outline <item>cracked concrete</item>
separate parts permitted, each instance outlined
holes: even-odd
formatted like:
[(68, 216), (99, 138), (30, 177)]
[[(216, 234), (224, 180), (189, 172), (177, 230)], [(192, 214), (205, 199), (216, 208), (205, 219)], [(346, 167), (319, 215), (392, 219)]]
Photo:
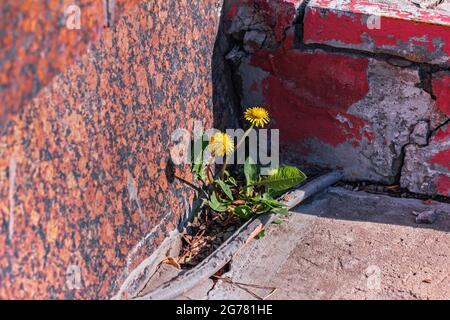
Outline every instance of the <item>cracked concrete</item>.
[[(264, 238), (252, 242), (235, 256), (231, 264), (229, 272), (222, 276), (230, 278), (231, 282), (278, 288), (268, 299), (450, 299), (450, 249), (448, 245), (450, 238), (450, 208), (448, 204), (434, 202), (426, 204), (418, 200), (393, 198), (387, 196), (348, 191), (340, 188), (331, 188), (292, 210), (292, 214), (282, 225), (271, 225)], [(208, 299), (255, 299), (255, 294), (263, 298), (270, 293), (271, 289), (260, 289), (249, 286), (245, 290), (227, 281), (218, 281), (212, 289), (208, 287)], [(438, 217), (435, 223), (427, 225), (416, 223), (414, 212), (418, 212), (433, 210), (437, 212)]]
[(415, 125), (413, 130), (410, 136), (410, 141), (415, 144), (419, 146), (425, 146), (428, 144), (428, 140), (430, 132), (430, 127), (429, 122), (425, 121), (421, 120), (423, 121), (420, 121)]
[(424, 194), (440, 193), (446, 196), (450, 196), (448, 189), (448, 185), (450, 181), (450, 140), (446, 139), (450, 130), (450, 123), (443, 125), (437, 131), (433, 133), (428, 144), (423, 146), (412, 144), (408, 145), (405, 150), (405, 163), (402, 169), (401, 180), (401, 185), (413, 192)]
[(421, 8), (426, 9), (430, 9), (447, 10), (447, 8), (450, 3), (450, 1), (446, 0), (409, 0), (405, 2), (407, 2), (411, 3)]
[[(426, 194), (438, 194), (446, 196), (450, 195), (450, 179), (446, 163), (438, 165), (430, 164), (431, 157), (438, 152), (447, 152), (449, 135), (443, 138), (445, 143), (435, 144), (432, 139), (433, 133), (449, 120), (450, 108), (448, 93), (450, 89), (450, 76), (445, 72), (436, 72), (441, 67), (419, 64), (417, 57), (407, 56), (394, 46), (390, 55), (382, 55), (359, 48), (336, 46), (330, 43), (314, 44), (307, 41), (304, 34), (305, 12), (312, 7), (321, 5), (316, 1), (290, 1), (278, 0), (274, 2), (282, 9), (274, 10), (275, 5), (266, 5), (266, 1), (230, 1), (237, 5), (235, 10), (227, 15), (229, 28), (225, 31), (237, 42), (228, 57), (235, 65), (236, 75), (240, 80), (241, 108), (254, 105), (265, 105), (269, 107), (273, 119), (272, 126), (280, 129), (283, 157), (307, 167), (312, 166), (343, 170), (348, 181), (370, 181), (386, 184), (400, 183), (411, 191)], [(379, 12), (385, 16), (387, 8), (391, 8), (389, 16), (406, 11), (402, 23), (409, 24), (407, 15), (421, 15), (421, 20), (444, 27), (445, 23), (436, 18), (439, 14), (448, 15), (450, 11), (437, 13), (449, 1), (411, 1), (373, 0), (364, 5), (350, 0), (345, 2), (332, 1), (325, 5), (330, 10), (349, 10), (349, 15), (353, 12)], [(319, 26), (324, 33), (333, 26)], [(427, 7), (426, 11), (417, 11), (419, 5)], [(429, 32), (420, 28), (411, 32)], [(259, 3), (259, 9), (255, 9), (252, 3)], [(421, 45), (414, 43), (408, 50)], [(416, 48), (419, 56), (423, 48)], [(438, 161), (449, 161), (448, 157)]]
[(450, 51), (448, 34), (446, 30), (449, 26), (448, 19), (449, 11), (446, 3), (435, 4), (422, 2), (414, 4), (410, 1), (373, 0), (362, 3), (356, 0), (344, 1), (339, 0), (321, 1), (311, 0), (307, 7), (304, 22), (305, 27), (304, 40), (306, 44), (321, 44), (338, 48), (359, 50), (376, 54), (388, 54), (405, 58), (414, 62), (435, 64), (444, 67), (450, 67)]

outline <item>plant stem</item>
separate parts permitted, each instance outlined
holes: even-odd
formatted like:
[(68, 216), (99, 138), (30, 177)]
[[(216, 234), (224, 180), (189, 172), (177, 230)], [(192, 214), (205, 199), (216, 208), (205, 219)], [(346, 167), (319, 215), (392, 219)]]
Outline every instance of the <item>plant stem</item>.
[(206, 168), (207, 172), (207, 176), (209, 184), (212, 185), (213, 185), (214, 180), (213, 177), (212, 170), (210, 166), (210, 164), (207, 164)]
[[(245, 140), (245, 139), (249, 134), (254, 127), (254, 124), (252, 124), (248, 130), (247, 128), (247, 130), (238, 142), (235, 149), (237, 151), (242, 144)], [(221, 171), (221, 176), (220, 176), (222, 180), (224, 179), (224, 175), (227, 165), (228, 160), (228, 156), (226, 156)]]
[(187, 185), (198, 192), (201, 192), (201, 189), (188, 181), (182, 178), (175, 175), (174, 177), (183, 183)]
[(247, 128), (247, 130), (238, 142), (237, 147), (236, 145), (236, 150), (238, 150), (241, 145), (245, 140), (245, 138), (249, 135), (250, 131), (254, 128), (254, 124), (252, 124), (248, 130)]
[(221, 174), (220, 176), (222, 180), (224, 179), (224, 175), (227, 164), (228, 158), (228, 156), (226, 156), (221, 170)]

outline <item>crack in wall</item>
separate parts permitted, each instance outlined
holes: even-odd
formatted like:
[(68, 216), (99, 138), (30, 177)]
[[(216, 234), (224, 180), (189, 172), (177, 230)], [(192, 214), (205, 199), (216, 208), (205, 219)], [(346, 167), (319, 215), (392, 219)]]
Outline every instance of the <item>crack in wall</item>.
[[(409, 133), (409, 139), (408, 143), (404, 144), (401, 148), (400, 154), (397, 159), (394, 160), (394, 166), (396, 167), (395, 171), (397, 171), (395, 176), (395, 180), (394, 184), (400, 185), (403, 171), (403, 168), (405, 164), (406, 156), (406, 148), (411, 145), (415, 145), (419, 146), (417, 143), (412, 142), (412, 135), (416, 127), (421, 121), (425, 121), (428, 122), (428, 120), (420, 120), (410, 128)], [(419, 145), (422, 147), (428, 146), (429, 142), (430, 134), (430, 130), (428, 130), (426, 139), (426, 143), (422, 145)]]
[(449, 1), (447, 0), (409, 0), (410, 4), (411, 3), (418, 8), (427, 9), (435, 9), (439, 7), (441, 5), (445, 3), (449, 3)]
[[(359, 49), (345, 48), (341, 48), (325, 44), (306, 44), (303, 37), (304, 33), (304, 20), (306, 12), (306, 9), (311, 0), (306, 0), (301, 3), (293, 20), (292, 24), (284, 28), (284, 32), (281, 41), (277, 41), (275, 46), (266, 46), (264, 42), (258, 49), (264, 49), (275, 50), (281, 47), (287, 36), (287, 32), (294, 27), (295, 33), (294, 45), (292, 49), (296, 49), (308, 51), (313, 51), (318, 49), (326, 52), (346, 54), (360, 57), (369, 58), (386, 61), (393, 59), (401, 60), (410, 63), (407, 67), (417, 66), (423, 73), (424, 81), (428, 81), (428, 76), (438, 72), (450, 70), (450, 68), (424, 62), (419, 62), (413, 61), (401, 56), (387, 53), (375, 53)], [(261, 25), (261, 18), (257, 17), (258, 11), (253, 10), (253, 15), (256, 15), (256, 20), (252, 20), (250, 24), (239, 16), (236, 17), (245, 28), (241, 29), (240, 32), (259, 31), (273, 32), (271, 30)], [(430, 85), (423, 83), (423, 89), (432, 95), (432, 90)], [(244, 45), (241, 41), (240, 45), (240, 49), (247, 54), (251, 53), (246, 50)], [(237, 35), (232, 33), (235, 37)]]
[[(385, 62), (397, 68), (416, 69), (418, 73), (419, 82), (415, 86), (428, 94), (431, 99), (436, 100), (432, 84), (433, 74), (442, 71), (446, 71), (450, 69), (440, 66), (424, 62), (416, 62), (394, 54), (382, 53), (374, 53), (358, 49), (344, 48), (338, 48), (331, 45), (321, 44), (308, 44), (304, 43), (304, 20), (307, 6), (310, 0), (301, 3), (297, 9), (296, 14), (291, 23), (284, 28), (282, 40), (275, 43), (267, 36), (257, 49), (276, 50), (282, 47), (287, 38), (288, 32), (294, 30), (294, 40), (292, 49), (307, 52), (312, 52), (319, 50), (329, 53), (341, 54), (348, 56), (366, 58)], [(402, 177), (403, 168), (405, 164), (407, 147), (411, 145), (416, 145), (419, 147), (427, 147), (430, 141), (430, 137), (438, 130), (449, 122), (449, 119), (431, 128), (431, 119), (420, 119), (410, 127), (407, 134), (410, 137), (407, 143), (401, 145), (399, 154), (393, 161), (393, 166), (395, 174), (395, 183), (399, 184)], [(237, 17), (242, 25), (240, 29), (232, 31), (230, 35), (234, 42), (234, 47), (230, 50), (229, 55), (233, 50), (233, 57), (239, 56), (239, 59), (229, 59), (233, 67), (233, 77), (241, 79), (240, 68), (244, 60), (254, 53), (246, 49), (245, 38), (245, 33), (255, 30), (259, 31), (266, 30), (265, 27), (260, 25), (261, 17), (256, 17), (248, 18), (248, 12), (245, 19), (241, 19), (238, 12)], [(416, 127), (420, 122), (424, 122), (428, 123), (428, 128), (424, 143), (420, 144), (414, 143), (412, 136)], [(244, 94), (242, 86), (235, 91), (239, 92), (240, 100), (242, 103)], [(252, 14), (258, 14), (253, 7)]]
[[(374, 53), (358, 49), (344, 48), (340, 48), (325, 44), (306, 44), (303, 37), (304, 31), (304, 18), (306, 13), (306, 9), (311, 0), (307, 0), (301, 3), (293, 20), (292, 24), (284, 28), (283, 35), (281, 41), (276, 42), (275, 47), (273, 41), (269, 42), (269, 35), (266, 35), (264, 41), (260, 44), (258, 49), (264, 49), (275, 50), (280, 48), (286, 39), (288, 30), (294, 29), (294, 46), (291, 48), (307, 52), (312, 52), (316, 50), (321, 50), (328, 53), (333, 53), (350, 55), (356, 57), (369, 58), (386, 62), (397, 67), (412, 68), (416, 67), (419, 71), (420, 82), (419, 87), (429, 94), (434, 100), (436, 97), (433, 93), (432, 82), (432, 75), (437, 72), (450, 70), (450, 68), (446, 68), (436, 65), (423, 62), (416, 62), (400, 56), (384, 53)], [(246, 21), (239, 16), (236, 16), (244, 27), (239, 31), (245, 35), (233, 33), (228, 37), (234, 41), (234, 45), (229, 53), (237, 47), (242, 52), (245, 57), (253, 54), (245, 48), (244, 38), (246, 33), (253, 31), (272, 32), (261, 25), (261, 18), (257, 16), (259, 8), (253, 8), (252, 16), (255, 20)], [(232, 61), (234, 64), (232, 68), (232, 78), (236, 79), (241, 59)], [(241, 91), (235, 88), (234, 92)], [(234, 87), (236, 81), (232, 81)], [(397, 60), (397, 63), (392, 62)]]
[(430, 137), (432, 136), (438, 131), (445, 126), (449, 124), (450, 124), (450, 118), (449, 118), (441, 124), (439, 125), (435, 128), (430, 131)]

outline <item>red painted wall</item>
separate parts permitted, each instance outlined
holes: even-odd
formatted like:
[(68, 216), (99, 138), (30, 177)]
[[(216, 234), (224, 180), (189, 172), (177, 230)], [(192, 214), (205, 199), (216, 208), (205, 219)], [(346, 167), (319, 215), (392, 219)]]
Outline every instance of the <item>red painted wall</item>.
[[(243, 109), (253, 104), (265, 105), (270, 109), (272, 127), (280, 130), (280, 140), (283, 159), (298, 162), (300, 166), (344, 170), (346, 180), (361, 180), (389, 184), (400, 184), (414, 192), (450, 196), (450, 189), (447, 182), (450, 177), (450, 136), (438, 130), (449, 120), (450, 96), (450, 82), (448, 72), (436, 72), (450, 67), (450, 13), (438, 9), (424, 10), (406, 2), (390, 1), (370, 2), (329, 0), (293, 1), (235, 0), (226, 14), (227, 32), (242, 50), (233, 59), (242, 81), (241, 97)], [(413, 139), (416, 134), (422, 135), (419, 143)], [(422, 78), (428, 71), (428, 81)], [(428, 67), (434, 65), (433, 71)]]

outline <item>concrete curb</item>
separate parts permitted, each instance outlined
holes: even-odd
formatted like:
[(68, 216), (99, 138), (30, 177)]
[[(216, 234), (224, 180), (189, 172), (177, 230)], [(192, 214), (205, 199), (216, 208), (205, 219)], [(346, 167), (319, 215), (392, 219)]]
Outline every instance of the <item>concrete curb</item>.
[[(225, 242), (212, 254), (196, 267), (180, 275), (171, 281), (167, 282), (155, 290), (144, 296), (135, 298), (139, 300), (167, 300), (174, 299), (193, 288), (201, 282), (206, 280), (218, 271), (230, 261), (234, 255), (255, 237), (264, 227), (275, 219), (276, 214), (270, 214), (257, 217), (247, 222), (232, 236)], [(283, 203), (290, 209), (294, 207), (309, 197), (342, 179), (342, 173), (335, 171), (317, 178), (295, 190), (286, 194), (282, 199)]]

